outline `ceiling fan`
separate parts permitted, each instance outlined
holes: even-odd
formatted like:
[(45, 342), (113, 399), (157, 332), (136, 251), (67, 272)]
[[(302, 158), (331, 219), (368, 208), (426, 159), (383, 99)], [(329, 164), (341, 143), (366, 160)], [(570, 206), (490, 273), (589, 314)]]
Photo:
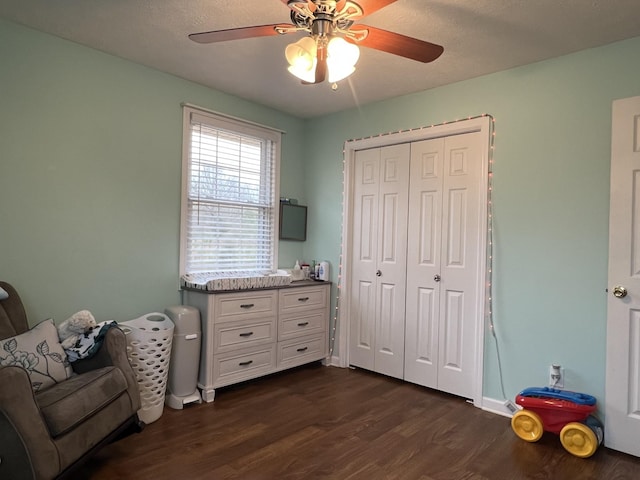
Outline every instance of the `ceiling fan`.
[(287, 46), (285, 54), (290, 65), (289, 71), (300, 78), (304, 84), (314, 84), (323, 82), (326, 78), (333, 83), (349, 75), (354, 71), (359, 52), (356, 45), (375, 49), (425, 63), (433, 61), (439, 57), (444, 50), (442, 46), (396, 33), (365, 25), (356, 25), (355, 20), (375, 12), (393, 3), (398, 0), (280, 0), (290, 8), (291, 24), (273, 24), (229, 29), (190, 34), (189, 38), (196, 42), (205, 44), (256, 37), (281, 35), (305, 31), (310, 35)]

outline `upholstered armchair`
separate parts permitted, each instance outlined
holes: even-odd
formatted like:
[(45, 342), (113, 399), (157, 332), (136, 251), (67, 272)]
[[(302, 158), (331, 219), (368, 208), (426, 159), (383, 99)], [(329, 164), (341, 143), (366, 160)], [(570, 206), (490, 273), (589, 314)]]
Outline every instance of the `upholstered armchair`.
[[(140, 399), (136, 377), (127, 359), (125, 334), (118, 328), (109, 328), (99, 350), (93, 357), (77, 361), (69, 365), (59, 344), (54, 323), (49, 320), (29, 329), (25, 310), (17, 291), (8, 283), (0, 282), (0, 405), (0, 479), (34, 479), (73, 478), (74, 468), (99, 448), (131, 429), (140, 430), (143, 426), (136, 413), (140, 407)], [(29, 340), (35, 345), (31, 352), (26, 346)]]

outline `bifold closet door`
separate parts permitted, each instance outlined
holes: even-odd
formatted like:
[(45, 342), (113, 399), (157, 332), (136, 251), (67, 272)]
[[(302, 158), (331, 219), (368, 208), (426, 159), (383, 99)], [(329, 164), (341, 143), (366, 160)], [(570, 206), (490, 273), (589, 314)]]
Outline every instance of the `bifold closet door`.
[(405, 380), (472, 399), (476, 364), (476, 348), (478, 304), (482, 290), (478, 282), (478, 270), (483, 252), (479, 252), (480, 222), (482, 211), (487, 206), (479, 203), (482, 159), (482, 138), (478, 132), (412, 143), (411, 150), (409, 220), (412, 234), (408, 244), (407, 269), (405, 366)]
[(403, 379), (404, 361), (404, 342), (407, 222), (410, 145), (404, 144), (358, 151), (355, 156), (353, 193), (354, 197), (350, 313), (350, 364)]

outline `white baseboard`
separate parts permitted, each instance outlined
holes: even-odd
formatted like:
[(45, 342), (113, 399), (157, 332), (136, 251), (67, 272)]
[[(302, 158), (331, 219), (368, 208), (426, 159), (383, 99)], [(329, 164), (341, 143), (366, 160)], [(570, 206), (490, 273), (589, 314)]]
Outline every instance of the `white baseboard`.
[(340, 361), (340, 357), (335, 356), (331, 356), (331, 357), (327, 356), (321, 361), (324, 366), (341, 367), (342, 367)]
[(340, 367), (341, 367), (340, 357), (336, 356), (331, 356), (330, 359), (329, 366)]
[(481, 408), (486, 411), (507, 417), (511, 418), (513, 415), (509, 409), (505, 405), (505, 400), (499, 400), (488, 397), (483, 397), (482, 402)]

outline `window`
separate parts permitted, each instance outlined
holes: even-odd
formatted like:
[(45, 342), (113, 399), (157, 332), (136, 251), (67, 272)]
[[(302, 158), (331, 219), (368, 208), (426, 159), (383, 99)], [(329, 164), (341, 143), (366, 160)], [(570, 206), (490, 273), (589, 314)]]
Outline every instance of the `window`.
[(276, 241), (279, 202), (277, 188), (281, 132), (235, 119), (209, 113), (184, 106), (184, 137), (181, 235), (181, 273), (272, 272), (277, 266)]

